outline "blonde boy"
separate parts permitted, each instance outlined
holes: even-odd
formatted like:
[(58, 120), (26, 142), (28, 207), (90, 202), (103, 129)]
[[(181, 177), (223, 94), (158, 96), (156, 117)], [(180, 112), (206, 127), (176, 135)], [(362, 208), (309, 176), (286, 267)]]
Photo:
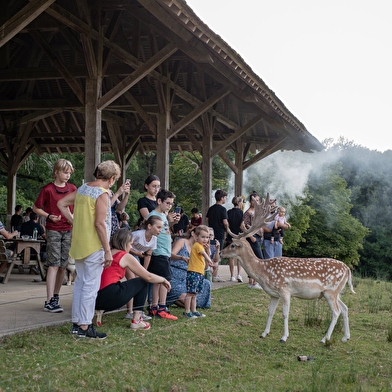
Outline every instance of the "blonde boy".
[[(48, 312), (55, 313), (62, 312), (63, 310), (59, 303), (59, 295), (68, 262), (69, 251), (71, 243), (71, 234), (72, 226), (59, 210), (57, 204), (59, 200), (72, 193), (77, 189), (75, 185), (68, 183), (70, 177), (74, 170), (71, 162), (65, 159), (59, 159), (54, 165), (52, 173), (53, 181), (43, 187), (33, 207), (33, 211), (38, 215), (45, 217), (46, 221), (47, 257), (47, 262), (48, 268), (46, 278), (46, 283), (47, 299), (45, 302), (43, 310)], [(73, 211), (73, 206), (70, 206), (71, 212)]]
[(192, 247), (188, 264), (188, 268), (186, 280), (186, 286), (187, 292), (184, 301), (185, 312), (183, 313), (185, 317), (190, 318), (204, 317), (206, 316), (196, 310), (196, 299), (197, 293), (201, 291), (203, 287), (204, 274), (206, 261), (210, 266), (214, 265), (208, 253), (204, 250), (208, 247), (210, 236), (209, 228), (203, 224), (194, 228), (194, 236), (196, 241)]

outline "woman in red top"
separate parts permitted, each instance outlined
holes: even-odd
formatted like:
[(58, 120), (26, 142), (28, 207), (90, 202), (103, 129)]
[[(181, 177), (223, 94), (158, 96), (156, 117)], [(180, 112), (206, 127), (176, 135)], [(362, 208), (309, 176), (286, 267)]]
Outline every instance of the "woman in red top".
[[(150, 273), (140, 264), (138, 260), (129, 253), (132, 247), (133, 238), (131, 233), (127, 228), (122, 228), (115, 233), (111, 240), (113, 260), (112, 264), (107, 268), (103, 270), (101, 277), (101, 282), (96, 301), (97, 326), (100, 326), (103, 312), (119, 309), (127, 303), (130, 299), (134, 298), (133, 307), (133, 316), (130, 327), (134, 330), (141, 329), (145, 330), (150, 328), (150, 324), (142, 320), (142, 313), (146, 300), (148, 288), (148, 283), (163, 283), (169, 292), (171, 288), (170, 283), (163, 277)], [(127, 268), (133, 272), (139, 277), (121, 282), (124, 277)]]

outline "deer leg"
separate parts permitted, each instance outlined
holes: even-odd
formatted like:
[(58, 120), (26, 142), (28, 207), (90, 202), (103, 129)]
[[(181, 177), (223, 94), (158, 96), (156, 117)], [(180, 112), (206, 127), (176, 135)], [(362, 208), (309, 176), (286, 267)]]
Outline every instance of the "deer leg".
[(332, 314), (332, 319), (328, 329), (326, 335), (322, 338), (321, 343), (325, 343), (328, 340), (330, 340), (333, 331), (336, 324), (338, 318), (341, 312), (341, 310), (339, 306), (337, 298), (333, 298), (328, 295), (328, 294), (324, 293), (324, 295), (330, 307)]
[(289, 336), (288, 319), (290, 307), (290, 295), (283, 295), (282, 298), (282, 311), (284, 322), (284, 334), (280, 340), (280, 342), (286, 342)]
[(348, 315), (348, 307), (344, 304), (340, 298), (338, 298), (338, 302), (341, 312), (343, 319), (344, 337), (342, 338), (342, 342), (346, 342), (349, 338), (350, 340), (349, 320)]
[(264, 338), (269, 334), (273, 316), (276, 310), (279, 300), (279, 298), (273, 297), (271, 297), (269, 306), (268, 311), (268, 317), (266, 327), (263, 333), (262, 333), (260, 337)]

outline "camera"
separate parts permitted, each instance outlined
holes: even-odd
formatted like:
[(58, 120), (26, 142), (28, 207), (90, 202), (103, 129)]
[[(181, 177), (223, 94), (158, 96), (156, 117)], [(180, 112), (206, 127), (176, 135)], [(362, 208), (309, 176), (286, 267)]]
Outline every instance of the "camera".
[(216, 245), (216, 240), (210, 240), (210, 245)]
[(177, 206), (176, 208), (175, 206), (174, 213), (179, 214), (180, 214), (181, 210), (181, 207)]

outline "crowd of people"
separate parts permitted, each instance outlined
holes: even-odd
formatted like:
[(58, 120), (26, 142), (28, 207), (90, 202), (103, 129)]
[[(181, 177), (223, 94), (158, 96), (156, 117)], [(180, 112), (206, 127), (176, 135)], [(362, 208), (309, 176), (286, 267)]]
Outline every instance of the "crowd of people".
[[(126, 180), (114, 193), (111, 189), (120, 176), (121, 170), (118, 164), (113, 161), (104, 161), (96, 167), (93, 181), (85, 183), (78, 188), (68, 182), (74, 170), (69, 160), (61, 159), (55, 163), (53, 170), (53, 180), (42, 188), (24, 224), (23, 209), (19, 204), (11, 220), (13, 232), (8, 232), (0, 221), (0, 233), (6, 238), (11, 238), (22, 231), (29, 233), (39, 226), (39, 234), (46, 239), (46, 291), (47, 297), (43, 307), (44, 311), (58, 313), (63, 311), (60, 302), (60, 292), (69, 258), (75, 259), (76, 276), (73, 293), (71, 333), (80, 338), (93, 338), (104, 339), (106, 334), (97, 330), (92, 321), (96, 314), (96, 325), (101, 326), (104, 312), (127, 307), (125, 318), (130, 320), (130, 329), (135, 330), (148, 330), (151, 326), (149, 321), (152, 317), (175, 321), (179, 318), (169, 312), (169, 307), (174, 304), (184, 308), (183, 316), (190, 319), (206, 317), (200, 310), (211, 307), (211, 282), (223, 282), (219, 275), (220, 251), (233, 241), (227, 230), (236, 235), (248, 229), (253, 223), (256, 203), (260, 203), (260, 197), (254, 190), (249, 197), (249, 208), (244, 211), (245, 199), (241, 196), (232, 197), (233, 208), (227, 211), (225, 207), (228, 192), (221, 190), (215, 192), (215, 204), (209, 208), (204, 219), (196, 207), (191, 210), (191, 220), (180, 206), (173, 209), (176, 197), (171, 191), (161, 188), (159, 178), (155, 175), (147, 176), (144, 185), (145, 195), (137, 201), (140, 217), (134, 229), (130, 230), (129, 217), (125, 211), (131, 187), (130, 180)], [(285, 217), (285, 208), (279, 207), (275, 220), (247, 239), (258, 258), (268, 258), (281, 255), (285, 229), (291, 228)], [(230, 281), (243, 282), (241, 267), (234, 259), (229, 259)], [(253, 288), (262, 288), (250, 277), (248, 287)], [(276, 209), (276, 200), (271, 200), (271, 215)], [(37, 221), (40, 216), (46, 220), (44, 226)], [(2, 263), (0, 273), (5, 268)]]

